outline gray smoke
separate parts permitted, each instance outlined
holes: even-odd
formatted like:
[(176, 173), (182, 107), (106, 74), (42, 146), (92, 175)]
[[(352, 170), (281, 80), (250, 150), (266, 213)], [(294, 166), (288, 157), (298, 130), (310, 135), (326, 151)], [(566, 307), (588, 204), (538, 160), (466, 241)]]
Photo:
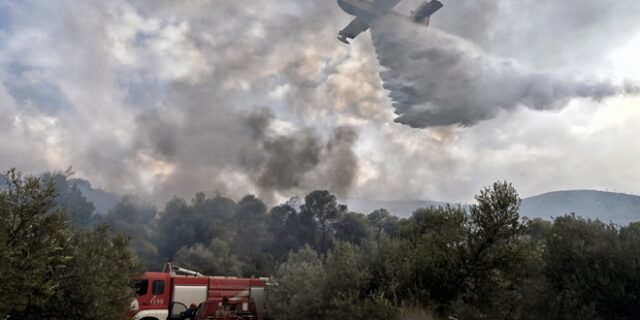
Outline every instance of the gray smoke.
[[(278, 128), (278, 120), (271, 109), (263, 108), (249, 112), (227, 110), (217, 115), (213, 113), (204, 114), (205, 110), (216, 110), (215, 106), (201, 107), (197, 104), (187, 104), (187, 112), (181, 122), (155, 110), (138, 118), (138, 129), (141, 133), (137, 144), (139, 150), (145, 150), (156, 159), (162, 159), (174, 165), (176, 171), (169, 180), (159, 185), (167, 188), (155, 190), (156, 196), (162, 198), (170, 197), (176, 189), (189, 190), (196, 184), (202, 189), (215, 188), (223, 192), (254, 192), (269, 202), (280, 194), (300, 193), (319, 188), (328, 189), (340, 196), (345, 196), (355, 181), (358, 162), (352, 149), (357, 141), (357, 133), (350, 127), (338, 126), (326, 139), (313, 128), (303, 127)], [(243, 186), (237, 183), (246, 177), (248, 184)]]
[(350, 188), (355, 183), (357, 174), (358, 164), (358, 160), (357, 156), (353, 150), (358, 138), (358, 134), (353, 128), (345, 126), (340, 126), (335, 129), (331, 138), (325, 146), (326, 153), (325, 172), (324, 172), (330, 189), (337, 194), (342, 196), (347, 195)]
[[(170, 1), (148, 2), (139, 6), (139, 12), (150, 17), (179, 15), (190, 26), (185, 39), (194, 54), (201, 57), (203, 66), (186, 73), (187, 79), (174, 79), (158, 90), (161, 95), (142, 99), (155, 104), (136, 117), (137, 137), (134, 152), (151, 154), (152, 158), (173, 165), (173, 171), (165, 180), (155, 183), (154, 197), (161, 199), (188, 192), (217, 190), (237, 197), (250, 191), (269, 201), (277, 197), (303, 193), (316, 189), (327, 189), (344, 197), (354, 183), (358, 164), (353, 151), (357, 136), (354, 128), (322, 123), (314, 113), (331, 105), (330, 101), (310, 97), (306, 92), (313, 92), (326, 81), (327, 75), (319, 74), (315, 80), (305, 75), (316, 66), (314, 59), (307, 56), (307, 49), (319, 43), (308, 30), (333, 30), (319, 14), (328, 15), (334, 4), (321, 3), (275, 2), (247, 5), (227, 0), (208, 4), (186, 5)], [(336, 139), (345, 131), (352, 132), (353, 139)], [(148, 47), (153, 44), (153, 38), (143, 38), (142, 45)], [(281, 97), (274, 93), (278, 87), (286, 88)], [(334, 38), (327, 38), (321, 41), (334, 44)], [(270, 107), (256, 109), (256, 105)], [(295, 76), (301, 81), (289, 80)]]
[[(123, 193), (139, 193), (161, 203), (175, 195), (187, 197), (198, 191), (212, 192), (216, 190), (236, 198), (250, 192), (266, 198), (287, 197), (322, 188), (345, 196), (354, 182), (358, 164), (353, 151), (356, 140), (355, 127), (344, 127), (345, 121), (324, 117), (333, 107), (333, 86), (326, 86), (327, 80), (348, 57), (333, 37), (317, 37), (318, 32), (334, 35), (337, 6), (328, 2), (268, 1), (249, 5), (229, 0), (210, 2), (141, 1), (85, 2), (75, 5), (62, 0), (44, 3), (27, 1), (10, 5), (11, 26), (0, 20), (0, 108), (4, 116), (0, 118), (0, 168), (18, 167), (30, 173), (73, 165), (80, 176), (107, 190)], [(329, 63), (318, 63), (321, 57), (335, 56)], [(268, 106), (272, 109), (256, 110), (256, 106)]]
[(253, 133), (255, 146), (246, 150), (242, 153), (240, 162), (244, 169), (250, 172), (252, 180), (265, 192), (273, 192), (306, 189), (321, 187), (326, 188), (341, 196), (345, 196), (354, 183), (358, 166), (358, 161), (353, 149), (358, 137), (353, 128), (344, 126), (337, 127), (329, 139), (324, 143), (317, 133), (311, 128), (300, 128), (288, 133), (277, 133), (270, 129), (271, 124), (275, 119), (273, 113), (270, 109), (262, 109), (247, 115), (245, 124)]
[[(73, 166), (78, 176), (107, 191), (139, 194), (161, 204), (174, 195), (189, 197), (199, 190), (211, 194), (216, 190), (236, 198), (248, 193), (273, 195), (280, 199), (319, 188), (370, 198), (411, 198), (466, 199), (506, 170), (510, 163), (483, 162), (486, 144), (509, 155), (510, 145), (536, 145), (516, 138), (498, 139), (482, 125), (471, 128), (444, 127), (421, 131), (390, 123), (393, 116), (381, 82), (375, 49), (365, 33), (350, 46), (339, 44), (334, 35), (352, 19), (332, 1), (267, 0), (248, 2), (229, 0), (201, 1), (145, 0), (82, 1), (60, 0), (44, 1), (26, 0), (0, 3), (0, 168), (17, 167), (30, 174)], [(486, 61), (487, 52), (519, 61), (503, 67), (504, 59), (492, 59), (471, 71), (494, 74), (495, 78), (483, 77), (486, 82), (503, 79), (493, 71), (501, 70), (514, 78), (551, 85), (550, 104), (539, 98), (526, 103), (555, 107), (576, 87), (563, 87), (569, 77), (530, 72), (522, 64), (540, 70), (566, 67), (596, 73), (606, 68), (605, 54), (629, 42), (629, 37), (640, 29), (640, 1), (565, 0), (481, 0), (448, 2), (431, 23), (446, 32), (471, 41), (481, 49), (455, 38), (451, 41), (468, 64), (470, 50)], [(562, 137), (564, 125), (533, 123), (545, 127), (550, 147), (565, 148), (575, 140)], [(420, 53), (399, 49), (392, 64), (419, 69)], [(420, 71), (414, 80), (399, 67), (399, 76), (389, 77), (408, 91), (430, 74)], [(527, 170), (545, 172), (555, 164), (524, 154), (529, 161), (520, 163)], [(456, 110), (471, 122), (504, 108), (484, 108)], [(633, 145), (635, 134), (630, 125), (619, 153), (629, 158), (628, 145)], [(411, 28), (405, 47), (438, 35), (416, 35), (418, 28)], [(549, 177), (543, 173), (526, 177), (529, 186), (544, 186)], [(396, 9), (402, 13), (414, 9), (422, 0), (404, 0)], [(508, 130), (518, 119), (498, 119), (490, 124)], [(590, 137), (573, 150), (577, 155), (593, 149)], [(434, 54), (445, 61), (455, 47), (431, 46), (445, 51)], [(431, 102), (416, 91), (400, 97)], [(603, 142), (621, 138), (619, 133), (599, 136)], [(595, 162), (580, 157), (580, 165), (591, 170)], [(427, 103), (406, 109), (420, 115)], [(614, 158), (611, 151), (601, 151), (598, 159)], [(486, 85), (481, 93), (488, 95), (495, 87)], [(588, 90), (594, 90), (588, 81), (579, 81)], [(522, 169), (511, 163), (514, 173)], [(543, 85), (534, 89), (546, 93)], [(439, 87), (447, 82), (434, 80)], [(497, 101), (509, 105), (508, 98)], [(255, 108), (267, 106), (271, 111)]]
[(372, 27), (372, 36), (380, 63), (386, 69), (381, 72), (384, 88), (388, 90), (398, 117), (395, 121), (416, 128), (453, 125), (471, 126), (480, 121), (495, 117), (502, 110), (510, 110), (522, 105), (535, 110), (557, 109), (566, 105), (571, 99), (581, 97), (598, 100), (629, 91), (636, 92), (637, 88), (630, 85), (616, 85), (608, 81), (584, 78), (546, 71), (533, 71), (521, 65), (515, 60), (496, 57), (484, 52), (472, 43), (456, 36), (450, 35), (434, 28), (423, 28), (399, 16), (390, 16), (377, 21)]

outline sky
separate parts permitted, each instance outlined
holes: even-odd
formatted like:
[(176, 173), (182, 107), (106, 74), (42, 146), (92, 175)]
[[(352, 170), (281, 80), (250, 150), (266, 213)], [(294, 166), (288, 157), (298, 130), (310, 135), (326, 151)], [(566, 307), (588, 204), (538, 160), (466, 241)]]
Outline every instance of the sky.
[[(235, 198), (253, 192), (271, 204), (318, 189), (328, 189), (343, 199), (471, 201), (480, 189), (498, 180), (511, 181), (523, 198), (554, 190), (591, 189), (640, 194), (640, 125), (640, 62), (640, 2), (633, 0), (606, 1), (584, 0), (448, 0), (427, 28), (396, 18), (381, 19), (348, 46), (336, 41), (336, 34), (353, 18), (341, 11), (333, 0), (193, 1), (146, 0), (136, 1), (0, 1), (0, 169), (16, 168), (30, 174), (73, 167), (76, 177), (89, 180), (95, 187), (121, 194), (135, 194), (161, 203), (175, 196), (190, 198), (196, 191), (225, 194)], [(395, 9), (406, 15), (421, 2), (405, 0)]]

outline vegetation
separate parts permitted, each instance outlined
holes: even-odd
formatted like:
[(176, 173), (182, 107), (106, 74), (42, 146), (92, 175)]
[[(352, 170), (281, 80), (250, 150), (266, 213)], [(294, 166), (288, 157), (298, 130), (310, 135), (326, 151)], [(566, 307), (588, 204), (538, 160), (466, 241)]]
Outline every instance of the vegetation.
[(8, 172), (0, 191), (0, 319), (120, 319), (126, 311), (131, 301), (131, 292), (128, 286), (130, 281), (140, 270), (136, 257), (129, 249), (129, 239), (122, 235), (114, 235), (103, 226), (92, 230), (83, 230), (72, 228), (63, 206), (56, 203), (61, 197), (55, 193), (55, 182), (34, 177), (22, 178), (20, 174), (13, 170)]
[(269, 209), (259, 198), (249, 195), (237, 202), (221, 195), (211, 197), (199, 192), (189, 201), (175, 197), (160, 211), (132, 197), (125, 197), (104, 216), (98, 215), (69, 179), (70, 172), (24, 178), (10, 170), (0, 192), (0, 275), (0, 314), (13, 318), (84, 319), (119, 319), (130, 300), (128, 281), (140, 270), (129, 248), (142, 258), (148, 270), (159, 269), (164, 261), (171, 259), (182, 266), (213, 275), (274, 276), (278, 284), (269, 291), (269, 314), (280, 320), (349, 318), (362, 319), (634, 319), (640, 317), (640, 222), (623, 227), (569, 215), (558, 217), (551, 221), (522, 218), (519, 213), (520, 200), (516, 191), (508, 182), (498, 182), (478, 193), (475, 204), (467, 208), (452, 206), (417, 209), (410, 218), (400, 219), (382, 208), (366, 215), (350, 211), (328, 191), (312, 191), (303, 200), (295, 199)]

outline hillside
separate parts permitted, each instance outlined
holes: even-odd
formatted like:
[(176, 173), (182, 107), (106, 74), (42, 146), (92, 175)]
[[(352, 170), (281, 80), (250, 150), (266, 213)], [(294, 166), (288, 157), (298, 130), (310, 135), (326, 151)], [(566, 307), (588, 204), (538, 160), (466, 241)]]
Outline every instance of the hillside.
[(626, 224), (633, 222), (640, 221), (640, 196), (618, 193), (587, 190), (576, 190), (572, 191), (563, 191), (551, 192), (536, 196), (524, 199), (521, 206), (521, 216), (538, 217), (547, 219), (568, 213), (573, 213), (586, 218), (599, 219), (605, 222), (612, 222), (618, 224)]
[(348, 206), (350, 211), (367, 214), (372, 212), (375, 210), (383, 208), (390, 212), (393, 215), (400, 217), (407, 217), (411, 215), (416, 208), (422, 208), (434, 206), (440, 206), (446, 204), (446, 202), (442, 202), (419, 200), (397, 201), (383, 201), (359, 199), (348, 199), (343, 202)]
[[(522, 217), (550, 219), (564, 214), (573, 213), (586, 218), (599, 219), (605, 222), (612, 222), (618, 224), (627, 224), (631, 222), (640, 221), (640, 196), (618, 193), (587, 190), (575, 190), (571, 191), (563, 191), (551, 192), (528, 198), (523, 199), (520, 212)], [(367, 214), (379, 208), (384, 208), (394, 215), (401, 217), (409, 217), (416, 208), (442, 205), (447, 202), (424, 201), (420, 200), (406, 201), (373, 201), (358, 199), (350, 199), (345, 201), (350, 210)]]
[(98, 188), (94, 188), (89, 181), (82, 179), (71, 179), (70, 182), (76, 184), (82, 193), (87, 199), (88, 201), (92, 202), (95, 207), (97, 213), (104, 215), (112, 208), (117, 204), (121, 197), (117, 194), (108, 192)]

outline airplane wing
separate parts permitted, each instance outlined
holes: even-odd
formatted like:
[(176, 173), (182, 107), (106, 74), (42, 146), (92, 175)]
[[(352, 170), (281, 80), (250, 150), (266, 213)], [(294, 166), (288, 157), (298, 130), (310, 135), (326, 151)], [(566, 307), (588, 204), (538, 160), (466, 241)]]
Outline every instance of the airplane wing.
[[(369, 27), (368, 23), (363, 19), (358, 17), (353, 20), (349, 25), (340, 31), (338, 35), (338, 39), (344, 43), (349, 44), (348, 39), (353, 39), (361, 33), (367, 30)], [(384, 1), (380, 0), (378, 1)], [(393, 0), (391, 1), (397, 1)]]
[[(369, 24), (376, 18), (390, 13), (397, 14), (393, 9), (402, 0), (338, 0), (338, 3), (343, 10), (349, 14), (357, 16), (350, 24), (339, 32), (337, 39), (346, 44), (349, 44), (349, 39), (353, 39), (369, 28)], [(416, 10), (412, 12), (410, 19), (415, 22), (428, 25), (431, 15), (442, 8), (443, 4), (437, 0), (429, 0), (423, 2)]]
[(424, 24), (429, 25), (430, 17), (444, 6), (440, 1), (436, 0), (432, 0), (428, 2), (424, 2), (414, 11), (412, 11), (411, 19), (415, 22)]

